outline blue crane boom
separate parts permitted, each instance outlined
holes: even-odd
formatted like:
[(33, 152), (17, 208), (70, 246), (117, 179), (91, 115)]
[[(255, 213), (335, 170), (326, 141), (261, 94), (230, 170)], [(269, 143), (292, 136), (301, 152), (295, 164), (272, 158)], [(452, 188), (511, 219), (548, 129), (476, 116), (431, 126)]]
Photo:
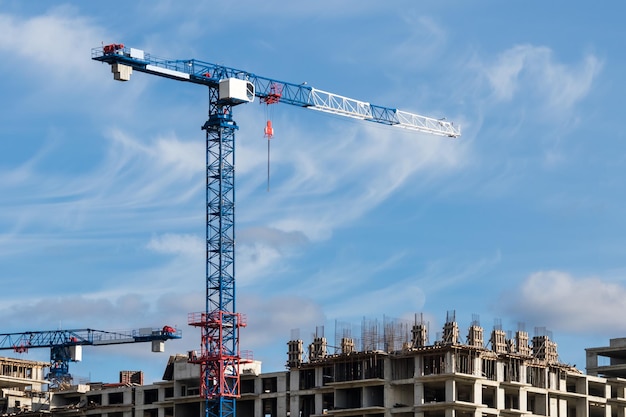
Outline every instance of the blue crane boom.
[(0, 350), (13, 350), (18, 353), (25, 353), (32, 348), (50, 348), (50, 371), (48, 378), (54, 386), (71, 382), (69, 371), (69, 361), (81, 361), (81, 346), (94, 346), (150, 342), (164, 342), (168, 340), (181, 338), (181, 331), (169, 326), (165, 326), (161, 328), (146, 328), (142, 329), (116, 332), (90, 329), (59, 330), (41, 331), (31, 331), (15, 333), (6, 333), (0, 334)]
[(163, 328), (150, 328), (115, 332), (91, 329), (60, 330), (42, 331), (32, 331), (13, 333), (6, 333), (0, 334), (0, 350), (6, 350), (10, 349), (20, 352), (20, 349), (39, 348), (53, 347), (62, 345), (73, 346), (98, 345), (106, 345), (168, 340), (181, 338), (181, 331), (167, 326)]
[[(189, 361), (200, 365), (201, 394), (205, 400), (205, 417), (237, 417), (236, 400), (239, 396), (240, 372), (242, 361), (239, 344), (239, 328), (246, 326), (244, 317), (235, 311), (235, 131), (239, 128), (233, 119), (233, 106), (253, 101), (256, 96), (266, 104), (283, 103), (338, 115), (431, 134), (456, 138), (461, 134), (460, 128), (444, 119), (431, 118), (392, 108), (380, 106), (317, 89), (307, 85), (286, 82), (258, 76), (250, 72), (192, 59), (172, 60), (158, 58), (138, 49), (126, 47), (120, 43), (92, 49), (92, 59), (109, 64), (115, 80), (129, 81), (133, 70), (175, 80), (208, 86), (209, 98), (208, 118), (202, 127), (206, 134), (206, 294), (204, 313), (190, 313), (188, 323), (201, 329), (201, 351), (199, 356), (195, 355)], [(268, 122), (266, 133), (271, 136), (271, 126)]]
[(172, 60), (155, 57), (140, 50), (120, 45), (109, 45), (92, 49), (92, 59), (112, 64), (120, 64), (128, 66), (137, 71), (182, 81), (209, 86), (216, 86), (222, 80), (232, 78), (247, 80), (254, 85), (254, 95), (264, 101), (278, 102), (363, 120), (384, 124), (396, 127), (455, 138), (461, 136), (461, 130), (451, 122), (440, 119), (428, 117), (392, 108), (372, 104), (325, 91), (303, 84), (290, 83), (256, 75), (250, 72), (193, 59), (181, 60)]

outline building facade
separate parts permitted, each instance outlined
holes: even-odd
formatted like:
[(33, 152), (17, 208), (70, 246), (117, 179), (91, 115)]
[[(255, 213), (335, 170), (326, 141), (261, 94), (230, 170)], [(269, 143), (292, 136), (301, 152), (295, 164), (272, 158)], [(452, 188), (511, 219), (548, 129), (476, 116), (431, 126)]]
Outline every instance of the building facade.
[[(310, 344), (306, 356), (301, 339), (288, 342), (287, 371), (262, 373), (259, 363), (249, 363), (241, 372), (241, 397), (237, 402), (237, 415), (243, 417), (489, 417), (549, 416), (554, 417), (626, 417), (626, 379), (616, 375), (608, 377), (585, 374), (571, 366), (559, 363), (555, 345), (546, 334), (536, 336), (529, 342), (526, 332), (517, 332), (512, 340), (502, 331), (494, 328), (486, 347), (482, 339), (482, 328), (472, 324), (465, 342), (460, 342), (456, 322), (447, 322), (441, 340), (429, 345), (422, 324), (415, 324), (401, 348), (357, 350), (353, 339), (342, 338), (340, 352), (329, 354), (325, 339), (319, 336)], [(110, 417), (177, 417), (204, 416), (203, 400), (199, 396), (200, 366), (188, 362), (188, 355), (176, 355), (169, 358), (162, 381), (149, 385), (130, 383), (76, 385), (61, 391), (47, 393), (40, 369), (23, 374), (24, 381), (2, 381), (2, 414)], [(19, 403), (19, 410), (15, 400), (20, 390), (41, 402)]]
[(48, 382), (44, 380), (44, 369), (50, 365), (46, 362), (31, 361), (9, 358), (0, 358), (0, 415), (14, 414), (22, 412), (45, 410), (49, 408), (48, 397), (45, 388)]

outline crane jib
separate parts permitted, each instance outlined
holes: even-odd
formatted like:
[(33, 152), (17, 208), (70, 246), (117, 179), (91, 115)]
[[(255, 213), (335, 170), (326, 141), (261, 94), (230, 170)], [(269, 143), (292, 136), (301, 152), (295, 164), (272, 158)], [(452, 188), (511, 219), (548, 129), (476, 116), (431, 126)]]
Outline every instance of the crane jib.
[(167, 78), (214, 87), (218, 86), (221, 80), (232, 78), (245, 80), (254, 84), (254, 95), (264, 101), (278, 102), (348, 117), (431, 134), (458, 138), (461, 134), (461, 128), (442, 118), (433, 118), (392, 108), (372, 104), (314, 88), (304, 83), (299, 84), (286, 82), (256, 75), (250, 72), (193, 59), (181, 60), (171, 60), (154, 57), (138, 49), (125, 47), (120, 44), (113, 44), (92, 49), (92, 59), (110, 64), (117, 80), (127, 81), (130, 77), (131, 69)]
[(57, 346), (86, 345), (103, 345), (157, 341), (164, 341), (172, 339), (178, 339), (182, 337), (180, 330), (168, 326), (161, 328), (148, 328), (117, 332), (89, 329), (59, 330), (41, 331), (32, 331), (0, 334), (0, 350), (10, 350), (36, 348), (45, 348)]

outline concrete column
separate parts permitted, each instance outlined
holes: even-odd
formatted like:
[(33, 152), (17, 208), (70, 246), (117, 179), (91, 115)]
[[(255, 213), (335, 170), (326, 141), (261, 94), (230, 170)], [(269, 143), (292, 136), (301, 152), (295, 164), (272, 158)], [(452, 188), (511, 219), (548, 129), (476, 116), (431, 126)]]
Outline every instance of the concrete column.
[(496, 409), (500, 410), (505, 409), (505, 392), (503, 388), (497, 387), (496, 386), (495, 407)]
[(454, 356), (451, 351), (449, 351), (445, 353), (445, 366), (443, 372), (446, 373), (453, 373), (454, 371), (453, 363), (454, 359)]
[(523, 365), (520, 365), (520, 382), (522, 383), (526, 383), (527, 379), (527, 367)]
[(323, 403), (322, 394), (320, 393), (316, 393), (314, 398), (315, 404), (315, 414), (319, 415), (323, 414), (322, 409), (323, 411)]
[[(254, 417), (263, 417), (263, 405), (262, 398), (261, 400), (258, 396), (254, 401)], [(260, 379), (256, 381), (254, 382), (259, 382), (260, 380)], [(255, 393), (256, 391), (256, 385), (255, 387)]]
[(527, 391), (523, 388), (519, 390), (519, 410), (523, 411), (527, 411), (531, 412), (528, 409), (528, 404)]
[(500, 382), (504, 381), (506, 380), (505, 376), (504, 367), (504, 363), (497, 361), (495, 364), (496, 369), (495, 370), (496, 376), (496, 380)]
[(414, 385), (414, 405), (423, 405), (424, 403), (424, 388), (423, 383), (417, 382)]
[(479, 406), (482, 404), (482, 385), (479, 381), (475, 381), (473, 385), (473, 403)]
[(298, 391), (299, 389), (299, 380), (300, 376), (299, 374), (299, 370), (291, 370), (290, 373), (290, 386), (289, 388), (291, 392)]
[(473, 370), (472, 374), (478, 376), (482, 375), (481, 374), (481, 359), (480, 357), (476, 357), (471, 359), (473, 363), (472, 370)]
[[(141, 388), (135, 390), (135, 407), (141, 406), (145, 404), (144, 395), (144, 391), (143, 387), (139, 387)], [(126, 403), (126, 398), (125, 401)]]
[(588, 374), (593, 376), (597, 376), (598, 358), (598, 357), (597, 353), (593, 352), (586, 351), (586, 367)]
[(456, 382), (453, 380), (446, 380), (445, 383), (445, 401), (448, 402), (454, 402), (456, 399)]
[[(276, 407), (277, 416), (282, 417), (286, 416), (287, 414), (287, 397), (285, 394), (281, 395), (277, 398), (277, 409)], [(285, 392), (284, 390), (282, 391), (279, 390), (279, 392)]]
[(423, 359), (422, 355), (416, 355), (415, 359), (415, 363), (414, 378), (418, 378), (423, 376), (424, 371), (423, 370)]
[(554, 397), (550, 396), (548, 400), (548, 404), (549, 408), (548, 407), (547, 415), (551, 417), (559, 417), (559, 401), (558, 397)]
[(293, 417), (299, 417), (299, 395), (293, 395), (293, 392), (290, 398), (290, 416)]
[(576, 401), (576, 417), (588, 417), (589, 406), (587, 398), (581, 398)]

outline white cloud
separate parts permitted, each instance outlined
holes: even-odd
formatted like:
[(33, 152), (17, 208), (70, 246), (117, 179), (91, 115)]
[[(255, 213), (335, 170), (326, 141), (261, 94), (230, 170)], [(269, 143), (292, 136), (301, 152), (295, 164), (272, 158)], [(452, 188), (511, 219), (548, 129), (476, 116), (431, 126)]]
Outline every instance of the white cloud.
[(205, 165), (205, 159), (202, 157), (204, 153), (203, 142), (198, 140), (184, 142), (179, 140), (174, 137), (162, 137), (157, 139), (156, 145), (153, 152), (155, 156), (159, 161), (164, 171), (163, 175), (166, 176), (170, 175), (170, 170), (165, 168), (173, 168), (176, 173), (181, 176), (186, 176), (189, 178), (196, 176), (204, 171)]
[(484, 67), (484, 73), (492, 90), (494, 99), (498, 101), (509, 101), (518, 96), (529, 92), (535, 95), (542, 104), (553, 112), (559, 113), (568, 111), (586, 96), (590, 92), (593, 82), (598, 75), (602, 68), (602, 63), (596, 56), (589, 54), (584, 57), (582, 61), (576, 65), (568, 65), (555, 61), (551, 48), (529, 45), (519, 45), (502, 52), (493, 63)]
[[(105, 330), (121, 329), (125, 328), (123, 324), (130, 317), (135, 317), (134, 321), (144, 319), (151, 313), (150, 305), (140, 295), (128, 293), (115, 299), (101, 297), (79, 296), (59, 296), (47, 297), (27, 303), (22, 302), (4, 303), (2, 310), (2, 316), (8, 320), (21, 326), (27, 324), (30, 328), (21, 330), (43, 330), (81, 328), (99, 328)], [(32, 315), (31, 311), (38, 311), (43, 314)]]
[(298, 254), (301, 247), (309, 242), (301, 232), (286, 232), (270, 227), (251, 227), (244, 228), (237, 233), (237, 269), (238, 285), (243, 286), (252, 284), (260, 279), (277, 275), (283, 271), (283, 265), (286, 260)]
[(195, 235), (167, 234), (158, 236), (155, 236), (148, 242), (147, 247), (160, 253), (171, 254), (177, 254), (202, 258), (204, 254), (204, 241)]
[(295, 296), (273, 296), (267, 297), (250, 294), (241, 296), (239, 302), (242, 313), (246, 314), (249, 327), (246, 331), (247, 337), (253, 345), (261, 345), (279, 340), (283, 344), (287, 339), (285, 333), (295, 328), (323, 323), (324, 315), (320, 306), (308, 298)]
[(502, 54), (491, 68), (486, 68), (486, 75), (491, 85), (496, 100), (511, 100), (518, 89), (518, 77), (523, 68), (524, 64), (525, 55), (514, 49), (513, 51), (509, 50)]
[(620, 283), (610, 282), (597, 277), (575, 277), (566, 272), (555, 270), (535, 272), (527, 277), (515, 292), (505, 294), (506, 302), (501, 302), (501, 308), (518, 317), (562, 331), (599, 333), (604, 332), (610, 335), (626, 331), (626, 325), (618, 312), (623, 311), (626, 307), (626, 287)]
[[(194, 192), (201, 192), (202, 186), (201, 181), (194, 184), (194, 180), (203, 178), (203, 174), (205, 165), (203, 155), (202, 141), (185, 141), (178, 138), (174, 135), (157, 137), (148, 141), (138, 139), (130, 132), (114, 129), (108, 135), (114, 145), (110, 149), (109, 157), (106, 161), (106, 168), (115, 174), (112, 179), (109, 174), (107, 181), (120, 183), (120, 177), (129, 177), (134, 179), (129, 185), (140, 189), (136, 189), (131, 192), (148, 199), (155, 199), (164, 188), (170, 189), (184, 197), (189, 197), (189, 192), (181, 192), (180, 185), (184, 184)], [(160, 193), (160, 199), (165, 196)]]
[(54, 8), (47, 13), (26, 18), (22, 18), (5, 14), (0, 14), (0, 51), (9, 52), (15, 57), (11, 60), (13, 66), (16, 62), (16, 57), (24, 60), (17, 67), (25, 73), (33, 72), (45, 79), (47, 84), (51, 84), (51, 77), (71, 80), (73, 85), (91, 77), (93, 65), (88, 58), (91, 48), (98, 45), (101, 40), (101, 29), (88, 18), (78, 15), (73, 7), (65, 5)]

